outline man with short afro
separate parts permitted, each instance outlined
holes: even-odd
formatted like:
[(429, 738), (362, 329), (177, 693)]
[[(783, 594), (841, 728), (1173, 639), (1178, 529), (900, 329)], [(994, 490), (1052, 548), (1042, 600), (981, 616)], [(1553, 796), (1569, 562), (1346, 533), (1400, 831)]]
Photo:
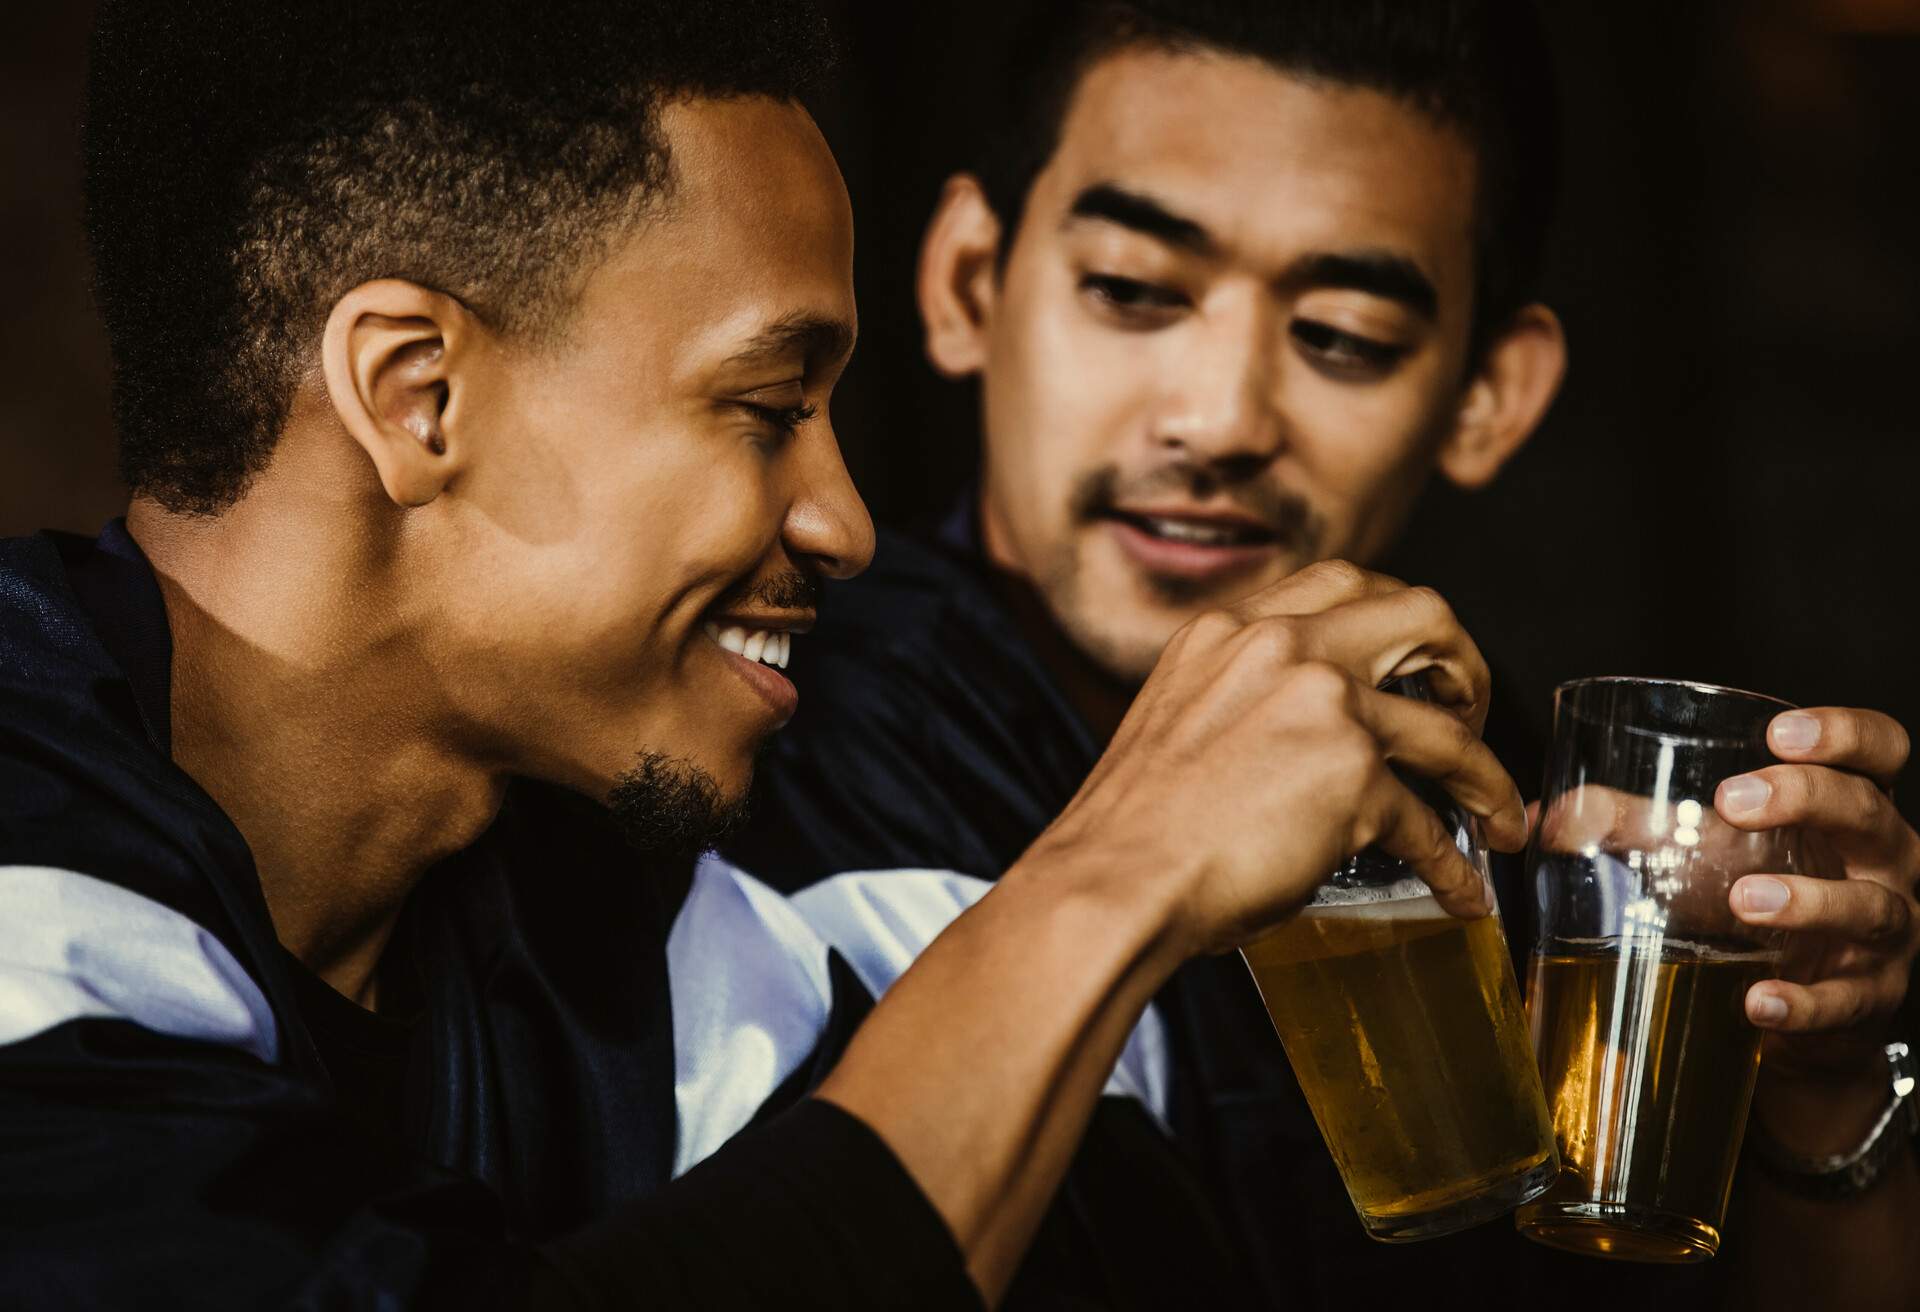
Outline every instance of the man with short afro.
[[(813, 624), (820, 587), (868, 565), (875, 533), (841, 460), (827, 405), (856, 340), (850, 203), (830, 150), (797, 96), (829, 56), (821, 19), (797, 0), (634, 2), (106, 0), (93, 56), (85, 133), (88, 217), (131, 506), (93, 538), (51, 533), (0, 542), (0, 1307), (973, 1308), (1006, 1296), (1104, 1091), (1152, 1096), (1150, 998), (1184, 961), (1236, 947), (1294, 910), (1355, 835), (1410, 859), (1450, 913), (1484, 914), (1481, 881), (1385, 764), (1389, 755), (1433, 770), (1512, 847), (1523, 824), (1511, 783), (1441, 706), (1394, 713), (1276, 668), (1268, 635), (1287, 597), (1216, 613), (1172, 656), (1092, 781), (977, 906), (918, 921), (782, 894), (704, 851), (739, 817), (758, 751), (799, 704), (787, 661)], [(1467, 669), (1470, 639), (1443, 623), (1422, 649)], [(1165, 1136), (1140, 1117), (1165, 1180), (1182, 1179)]]

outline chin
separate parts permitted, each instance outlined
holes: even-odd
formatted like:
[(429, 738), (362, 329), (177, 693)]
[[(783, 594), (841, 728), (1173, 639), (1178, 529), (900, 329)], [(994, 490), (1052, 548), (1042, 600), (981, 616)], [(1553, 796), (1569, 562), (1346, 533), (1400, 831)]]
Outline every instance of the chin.
[(1114, 680), (1124, 684), (1144, 683), (1172, 635), (1186, 622), (1186, 617), (1172, 618), (1159, 614), (1131, 614), (1120, 617), (1110, 610), (1098, 615), (1078, 614), (1056, 614), (1072, 645)]

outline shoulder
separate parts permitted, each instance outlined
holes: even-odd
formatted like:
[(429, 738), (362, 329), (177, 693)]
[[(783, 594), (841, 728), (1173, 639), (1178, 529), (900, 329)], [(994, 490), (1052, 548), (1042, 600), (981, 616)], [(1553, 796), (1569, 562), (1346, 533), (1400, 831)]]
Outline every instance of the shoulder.
[(58, 550), (49, 538), (0, 540), (0, 834), (7, 836), (0, 860), (22, 860), (20, 845), (32, 831), (100, 822), (112, 807), (103, 794), (145, 793), (148, 787), (129, 788), (128, 773), (157, 784), (170, 767), (147, 740), (123, 674), (101, 644), (66, 578)]
[(52, 678), (62, 683), (110, 672), (112, 663), (92, 633), (67, 582), (63, 561), (54, 536), (44, 535), (0, 539), (0, 687), (15, 689), (30, 680)]
[[(0, 541), (0, 868), (43, 873), (16, 875), (9, 895), (31, 899), (47, 933), (63, 932), (50, 916), (68, 915), (77, 934), (126, 912), (140, 925), (158, 924), (150, 910), (177, 916), (212, 934), (242, 959), (252, 957), (242, 926), (265, 918), (245, 843), (218, 807), (149, 739), (124, 672), (103, 646), (66, 578), (60, 542), (45, 536)], [(47, 871), (72, 875), (54, 890)]]

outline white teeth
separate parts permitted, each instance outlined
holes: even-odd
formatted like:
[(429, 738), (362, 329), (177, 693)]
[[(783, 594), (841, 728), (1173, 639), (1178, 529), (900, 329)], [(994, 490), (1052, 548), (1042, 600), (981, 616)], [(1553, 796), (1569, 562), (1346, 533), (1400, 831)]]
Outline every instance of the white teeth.
[(1231, 529), (1182, 521), (1148, 517), (1145, 521), (1156, 535), (1174, 541), (1208, 545), (1224, 545), (1235, 541), (1238, 535)]
[(706, 634), (723, 649), (776, 668), (786, 668), (791, 652), (791, 634), (769, 630), (751, 630), (739, 625), (721, 626), (713, 622), (706, 622), (703, 627)]

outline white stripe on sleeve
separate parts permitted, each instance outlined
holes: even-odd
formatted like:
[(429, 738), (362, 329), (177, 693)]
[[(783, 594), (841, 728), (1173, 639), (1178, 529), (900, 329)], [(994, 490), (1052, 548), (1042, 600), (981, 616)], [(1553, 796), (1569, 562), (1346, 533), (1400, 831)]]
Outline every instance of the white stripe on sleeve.
[[(991, 889), (989, 881), (943, 870), (904, 869), (844, 873), (793, 894), (792, 905), (845, 958), (875, 997), (882, 995), (936, 936)], [(1168, 1104), (1168, 1045), (1162, 1017), (1150, 1005), (1130, 1036), (1105, 1090), (1106, 1094), (1134, 1097), (1166, 1127)]]
[(831, 988), (826, 945), (781, 894), (710, 854), (698, 863), (690, 892), (670, 931), (667, 947), (675, 1060), (675, 1096), (678, 1119), (674, 1174), (677, 1178), (743, 1129), (770, 1095), (812, 1054), (831, 1012)]
[(264, 994), (216, 936), (182, 914), (132, 891), (86, 874), (50, 867), (0, 866), (0, 1046), (20, 1041), (71, 1020), (92, 1017), (124, 1019), (159, 1033), (240, 1048), (270, 1063), (277, 1057), (277, 1029)]
[[(698, 862), (689, 894), (670, 931), (667, 947), (673, 1026), (677, 1128), (674, 1176), (685, 1173), (743, 1129), (777, 1088), (812, 1055), (831, 1012), (832, 988), (827, 963), (828, 945), (842, 954), (868, 990), (880, 996), (943, 929), (991, 888), (986, 881), (945, 871), (907, 870), (843, 873), (788, 898), (714, 855)], [(1167, 1040), (1162, 1019), (1149, 1007), (1130, 1037), (1105, 1092), (1135, 1098), (1166, 1125), (1168, 1080)]]

